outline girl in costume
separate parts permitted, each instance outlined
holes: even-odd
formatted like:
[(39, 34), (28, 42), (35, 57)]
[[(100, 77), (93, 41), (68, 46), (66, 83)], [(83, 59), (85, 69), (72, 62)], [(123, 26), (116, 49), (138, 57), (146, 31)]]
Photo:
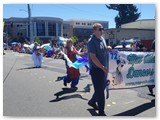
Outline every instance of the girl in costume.
[(34, 67), (39, 68), (41, 67), (42, 63), (43, 56), (40, 51), (40, 47), (39, 47), (37, 42), (35, 42), (34, 45), (33, 50), (32, 59), (34, 63)]
[[(77, 88), (76, 85), (78, 84), (80, 75), (79, 69), (77, 69), (73, 67), (69, 67), (67, 64), (67, 63), (66, 61), (67, 76), (65, 76), (63, 80), (64, 84), (64, 86), (67, 86), (67, 83), (71, 83), (71, 88)], [(74, 63), (77, 59), (76, 60), (76, 55), (84, 55), (84, 53), (78, 53), (76, 49), (73, 45), (73, 43), (72, 39), (68, 39), (66, 43), (66, 46), (64, 48), (64, 52), (71, 61), (72, 62)]]

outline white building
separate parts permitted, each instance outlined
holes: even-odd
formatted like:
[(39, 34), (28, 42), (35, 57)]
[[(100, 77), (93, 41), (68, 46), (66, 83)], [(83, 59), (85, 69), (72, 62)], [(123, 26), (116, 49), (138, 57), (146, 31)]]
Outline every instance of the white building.
[[(66, 26), (65, 29), (67, 26), (67, 24), (70, 24), (71, 27), (68, 27), (68, 30), (64, 30), (63, 32), (64, 36), (67, 35), (75, 36), (80, 40), (78, 41), (88, 40), (91, 34), (92, 36), (93, 32), (93, 24), (96, 23), (101, 23), (105, 29), (108, 29), (108, 21), (104, 21), (92, 20), (76, 19), (70, 19), (72, 20), (68, 20), (63, 23), (65, 23), (64, 26)], [(69, 29), (71, 30), (69, 34)]]
[(150, 48), (150, 46), (152, 42), (155, 38), (155, 26), (156, 24), (155, 19), (148, 19), (146, 20), (140, 20), (121, 25), (121, 28), (112, 28), (105, 30), (104, 35), (105, 39), (107, 39), (109, 44), (112, 45), (116, 44), (121, 40), (125, 40), (133, 38), (141, 40), (146, 47), (149, 48)]
[(155, 29), (156, 22), (154, 22), (156, 21), (152, 19), (148, 19), (146, 20), (139, 20), (137, 21), (124, 24), (121, 25), (121, 28), (130, 28), (143, 29)]

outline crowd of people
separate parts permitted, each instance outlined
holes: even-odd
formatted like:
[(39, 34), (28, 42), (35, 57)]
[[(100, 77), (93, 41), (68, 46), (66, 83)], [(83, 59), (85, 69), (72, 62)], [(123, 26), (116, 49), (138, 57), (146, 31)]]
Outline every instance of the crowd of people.
[(131, 46), (132, 50), (133, 51), (147, 51), (147, 48), (143, 45), (142, 41), (138, 41), (136, 42), (137, 41), (132, 42)]

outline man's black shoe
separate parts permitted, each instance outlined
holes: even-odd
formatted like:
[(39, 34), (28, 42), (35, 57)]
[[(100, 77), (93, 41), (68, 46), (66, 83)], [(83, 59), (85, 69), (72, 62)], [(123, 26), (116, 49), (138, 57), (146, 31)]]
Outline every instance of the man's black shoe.
[(149, 90), (150, 93), (153, 94), (153, 90), (152, 86), (148, 86)]
[(95, 109), (95, 110), (99, 110), (99, 109), (96, 103), (94, 103), (90, 100), (88, 103), (88, 105), (89, 105)]
[(108, 116), (104, 113), (106, 112), (99, 112), (98, 116)]
[(150, 93), (153, 94), (153, 89), (151, 88), (149, 88)]

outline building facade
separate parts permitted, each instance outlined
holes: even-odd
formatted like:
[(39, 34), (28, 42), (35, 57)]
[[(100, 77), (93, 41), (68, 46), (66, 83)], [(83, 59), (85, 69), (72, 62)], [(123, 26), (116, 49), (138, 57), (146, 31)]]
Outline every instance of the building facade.
[[(74, 36), (76, 36), (77, 37), (79, 41), (88, 40), (89, 38), (93, 33), (92, 25), (97, 22), (102, 24), (104, 27), (104, 28), (108, 29), (108, 22), (106, 21), (85, 20), (78, 19), (74, 19), (66, 21), (62, 20), (64, 19), (53, 17), (32, 17), (33, 35), (33, 39), (35, 37), (37, 37), (43, 41), (45, 43), (49, 41), (47, 40), (52, 40), (57, 39), (60, 37), (64, 37), (68, 38)], [(8, 34), (12, 40), (13, 41), (22, 41), (19, 39), (29, 39), (29, 22), (28, 18), (10, 18), (8, 19), (4, 19), (5, 23), (4, 30), (4, 32)]]
[(93, 33), (93, 24), (96, 23), (100, 23), (102, 24), (104, 28), (108, 29), (108, 21), (101, 21), (91, 20), (77, 19), (70, 19), (72, 20), (68, 20), (68, 22), (72, 28), (73, 30), (72, 29), (73, 33), (72, 34), (78, 38), (80, 42), (81, 41), (88, 40)]
[[(32, 17), (33, 35), (33, 39), (35, 37), (37, 37), (42, 40), (44, 41), (42, 42), (47, 42), (49, 40), (54, 39), (58, 39), (59, 36), (63, 36), (63, 19), (59, 18), (49, 17)], [(17, 40), (15, 41), (20, 41), (20, 37), (22, 39), (29, 39), (29, 25), (28, 18), (10, 18), (8, 19), (4, 19), (5, 23), (4, 30), (4, 32), (8, 34), (11, 38)]]
[(137, 39), (142, 41), (145, 46), (150, 49), (150, 46), (153, 40), (155, 40), (155, 25), (156, 23), (154, 19), (150, 20), (141, 20), (125, 24), (121, 25), (121, 28), (112, 28), (105, 30), (104, 35), (105, 39), (109, 40), (108, 41), (108, 44), (112, 45), (116, 44), (120, 41), (123, 40), (127, 40), (133, 38)]
[(73, 35), (73, 27), (70, 23), (70, 21), (64, 21), (63, 24), (63, 37), (68, 38), (72, 37)]
[[(8, 38), (8, 42), (13, 41), (20, 41), (25, 38), (28, 37), (28, 19), (24, 18), (10, 18), (8, 19), (4, 19), (4, 31), (3, 29), (4, 33), (8, 36), (7, 40)], [(4, 42), (6, 42), (5, 40), (4, 38)]]

